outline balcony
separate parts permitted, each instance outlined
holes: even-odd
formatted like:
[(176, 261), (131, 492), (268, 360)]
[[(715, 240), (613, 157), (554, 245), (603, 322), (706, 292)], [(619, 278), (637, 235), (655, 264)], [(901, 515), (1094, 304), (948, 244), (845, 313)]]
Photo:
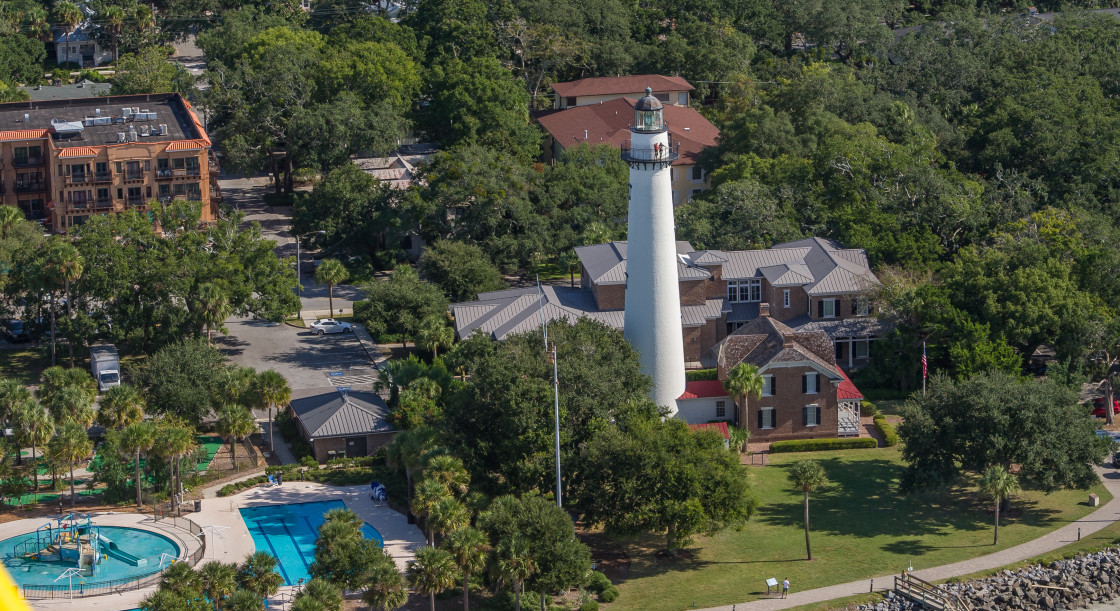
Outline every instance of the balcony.
[(41, 166), (45, 163), (46, 157), (40, 157), (30, 158), (20, 159), (17, 158), (13, 160), (13, 167), (19, 168), (34, 167)]
[(107, 208), (111, 208), (113, 204), (111, 198), (107, 197), (100, 197), (93, 200), (93, 204), (95, 208), (102, 209)]
[(17, 193), (41, 192), (46, 190), (44, 182), (39, 181), (35, 182), (16, 183), (14, 187), (14, 192)]
[(156, 172), (156, 180), (169, 180), (173, 178), (180, 177), (200, 176), (200, 167), (190, 167), (183, 169), (158, 169)]
[(131, 196), (131, 195), (127, 197), (126, 202), (129, 206), (136, 206), (145, 204), (146, 202), (145, 198), (141, 196)]
[(104, 171), (106, 172), (93, 172), (93, 182), (98, 183), (105, 183), (112, 182), (112, 172)]
[(667, 146), (660, 148), (632, 148), (629, 143), (624, 143), (621, 148), (621, 159), (631, 165), (637, 164), (644, 165), (649, 164), (661, 167), (666, 167), (679, 158), (679, 143), (671, 143)]
[(67, 207), (71, 210), (85, 210), (89, 209), (90, 205), (90, 200), (77, 200), (73, 201), (67, 202)]
[(92, 175), (90, 174), (78, 173), (80, 174), (72, 174), (66, 177), (66, 184), (83, 184), (92, 181)]
[(134, 171), (130, 170), (126, 170), (124, 177), (126, 181), (140, 180), (144, 180), (144, 172), (140, 170), (136, 170)]

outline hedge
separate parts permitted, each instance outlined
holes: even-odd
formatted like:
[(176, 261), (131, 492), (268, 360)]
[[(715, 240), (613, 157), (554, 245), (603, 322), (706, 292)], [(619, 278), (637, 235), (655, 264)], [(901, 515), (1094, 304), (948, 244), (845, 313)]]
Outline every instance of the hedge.
[(686, 381), (705, 381), (718, 379), (716, 374), (718, 373), (716, 368), (711, 368), (707, 369), (702, 369), (686, 371)]
[(874, 424), (882, 437), (886, 446), (891, 447), (897, 445), (899, 438), (893, 426), (887, 421), (883, 415), (879, 414), (873, 418)]
[(834, 450), (858, 448), (874, 448), (878, 446), (878, 442), (872, 438), (831, 438), (829, 439), (793, 440), (777, 441), (770, 444), (770, 453), (804, 452)]

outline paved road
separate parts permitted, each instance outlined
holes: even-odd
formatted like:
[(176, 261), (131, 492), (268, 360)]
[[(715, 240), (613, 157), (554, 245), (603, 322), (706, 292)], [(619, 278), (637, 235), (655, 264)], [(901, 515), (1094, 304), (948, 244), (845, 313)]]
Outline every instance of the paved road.
[[(938, 581), (1002, 567), (1044, 554), (1076, 541), (1079, 533), (1084, 536), (1090, 535), (1120, 519), (1120, 471), (1097, 468), (1104, 484), (1113, 496), (1111, 501), (1079, 520), (1072, 522), (1034, 540), (998, 552), (951, 564), (913, 571), (915, 576), (928, 581)], [(711, 611), (771, 611), (867, 593), (873, 581), (878, 592), (893, 587), (893, 575), (881, 575), (874, 578), (799, 592), (794, 589), (788, 599), (765, 599), (702, 610)], [(1107, 605), (1101, 609), (1117, 608)]]
[(274, 369), (285, 377), (293, 389), (321, 388), (331, 386), (347, 385), (351, 386), (372, 384), (375, 372), (367, 350), (354, 334), (343, 334), (316, 336), (305, 330), (282, 324), (243, 318), (233, 318), (226, 322), (230, 336), (215, 336), (214, 343), (237, 364), (262, 370)]

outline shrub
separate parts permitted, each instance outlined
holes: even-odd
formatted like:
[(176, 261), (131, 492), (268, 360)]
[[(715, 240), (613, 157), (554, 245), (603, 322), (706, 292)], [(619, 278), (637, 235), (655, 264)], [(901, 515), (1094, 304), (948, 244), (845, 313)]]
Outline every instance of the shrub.
[(594, 601), (588, 601), (580, 606), (579, 611), (599, 611), (599, 606), (598, 602)]
[(770, 453), (803, 452), (861, 448), (874, 448), (878, 446), (878, 442), (872, 438), (834, 438), (830, 439), (790, 440), (773, 442), (770, 446)]
[(588, 580), (587, 588), (591, 591), (597, 594), (602, 592), (613, 585), (609, 578), (603, 573), (599, 571), (592, 571)]
[(599, 595), (599, 599), (601, 602), (608, 603), (613, 602), (618, 596), (619, 593), (618, 588), (612, 585), (602, 591)]
[(869, 401), (863, 400), (865, 401), (861, 401), (861, 411), (862, 415), (872, 416), (873, 417), (881, 414), (875, 404)]
[(236, 492), (235, 486), (228, 484), (220, 488), (216, 495), (221, 497), (230, 496)]
[(313, 469), (317, 469), (319, 465), (317, 461), (313, 456), (309, 455), (305, 455), (299, 459), (299, 464), (305, 467)]
[(880, 414), (873, 418), (874, 425), (884, 440), (885, 445), (889, 447), (897, 445), (899, 438), (892, 424), (886, 421), (885, 417)]
[(702, 369), (686, 371), (686, 381), (694, 381), (717, 380), (717, 368), (710, 368), (708, 369)]

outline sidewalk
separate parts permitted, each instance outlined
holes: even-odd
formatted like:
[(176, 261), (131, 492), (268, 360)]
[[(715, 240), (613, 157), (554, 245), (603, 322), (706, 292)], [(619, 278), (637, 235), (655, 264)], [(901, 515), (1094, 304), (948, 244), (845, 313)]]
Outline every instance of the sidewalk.
[[(1079, 530), (1082, 537), (1090, 535), (1120, 519), (1120, 472), (1096, 468), (1104, 485), (1113, 496), (1112, 500), (1079, 520), (1072, 522), (1034, 540), (994, 553), (942, 566), (915, 570), (912, 575), (928, 581), (938, 581), (982, 571), (987, 571), (1026, 560), (1062, 547), (1077, 540)], [(769, 611), (789, 608), (867, 593), (874, 587), (875, 591), (885, 591), (893, 588), (893, 578), (897, 573), (817, 589), (791, 593), (788, 599), (764, 599), (707, 609), (702, 611)]]

